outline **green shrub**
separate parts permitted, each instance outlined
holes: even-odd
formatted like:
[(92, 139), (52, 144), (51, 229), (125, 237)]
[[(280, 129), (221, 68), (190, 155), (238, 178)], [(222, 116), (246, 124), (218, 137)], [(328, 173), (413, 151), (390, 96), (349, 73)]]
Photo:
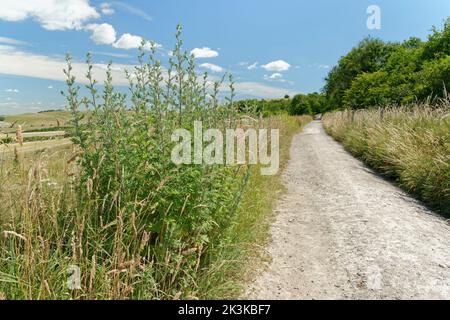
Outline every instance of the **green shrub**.
[(356, 109), (374, 107), (381, 107), (387, 104), (408, 104), (418, 100), (423, 101), (428, 98), (446, 98), (446, 90), (450, 85), (450, 47), (449, 43), (450, 31), (450, 18), (441, 30), (434, 28), (432, 34), (428, 37), (428, 41), (424, 42), (416, 38), (412, 38), (402, 43), (386, 43), (376, 39), (365, 39), (360, 44), (339, 60), (338, 65), (331, 70), (326, 80), (324, 91), (327, 98), (327, 102), (331, 109), (350, 108)]
[(312, 115), (321, 113), (326, 111), (327, 107), (324, 94), (312, 93), (310, 94), (298, 94), (293, 98), (289, 107), (289, 115)]
[[(234, 91), (232, 77), (229, 82), (231, 94), (224, 103), (219, 103), (219, 89), (221, 82), (214, 83), (212, 90), (208, 89), (207, 75), (199, 83), (194, 58), (181, 49), (181, 26), (177, 30), (177, 40), (167, 73), (155, 58), (155, 49), (148, 53), (141, 46), (138, 66), (128, 74), (132, 108), (127, 107), (125, 94), (115, 92), (109, 64), (106, 79), (101, 93), (92, 75), (93, 64), (88, 54), (87, 88), (91, 96), (79, 97), (79, 89), (72, 74), (71, 58), (67, 56), (67, 93), (65, 94), (72, 117), (70, 133), (79, 153), (76, 174), (66, 184), (61, 198), (43, 193), (39, 172), (31, 176), (29, 191), (34, 190), (30, 199), (14, 218), (14, 233), (32, 241), (23, 244), (20, 237), (6, 239), (0, 252), (0, 290), (10, 298), (63, 298), (142, 299), (184, 297), (201, 297), (197, 284), (208, 270), (211, 251), (222, 243), (224, 234), (233, 220), (248, 178), (248, 166), (175, 165), (170, 158), (173, 145), (171, 135), (175, 129), (184, 128), (192, 133), (194, 120), (201, 120), (206, 128), (232, 128), (238, 125), (239, 119), (234, 104)], [(81, 273), (82, 290), (68, 291), (62, 277), (69, 265), (79, 266)], [(81, 105), (91, 110), (88, 121), (84, 121)], [(5, 283), (2, 279), (4, 273), (17, 281)], [(48, 203), (49, 199), (59, 199), (57, 203)], [(41, 243), (50, 245), (43, 251)]]

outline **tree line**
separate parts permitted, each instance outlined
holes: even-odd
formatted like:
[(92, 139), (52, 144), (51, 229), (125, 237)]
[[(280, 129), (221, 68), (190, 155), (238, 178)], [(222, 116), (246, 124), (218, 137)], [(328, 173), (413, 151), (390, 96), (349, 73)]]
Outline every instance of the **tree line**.
[(441, 31), (434, 27), (426, 42), (416, 38), (411, 38), (401, 43), (393, 42), (385, 42), (379, 39), (367, 38), (362, 41), (346, 55), (339, 60), (338, 65), (332, 69), (326, 79), (326, 83), (323, 92), (325, 94), (327, 103), (331, 109), (351, 108), (356, 109), (378, 106), (406, 104), (431, 98), (443, 98), (446, 94), (446, 89), (450, 83), (450, 19), (448, 19)]
[(250, 104), (255, 106), (265, 116), (283, 113), (288, 113), (292, 115), (317, 114), (333, 110), (349, 108), (357, 109), (390, 105), (403, 105), (428, 99), (436, 99), (446, 97), (447, 90), (450, 86), (450, 17), (441, 29), (433, 27), (431, 32), (426, 41), (414, 37), (402, 42), (386, 42), (376, 38), (368, 37), (364, 39), (346, 55), (340, 58), (337, 65), (332, 68), (325, 80), (325, 85), (320, 93), (299, 94), (291, 98), (286, 95), (284, 99), (264, 100), (244, 100), (239, 102), (242, 106)]

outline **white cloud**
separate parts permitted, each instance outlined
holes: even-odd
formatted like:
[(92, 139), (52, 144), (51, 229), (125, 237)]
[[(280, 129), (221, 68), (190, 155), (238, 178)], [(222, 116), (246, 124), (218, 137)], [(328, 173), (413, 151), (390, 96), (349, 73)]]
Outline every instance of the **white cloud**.
[(0, 43), (2, 43), (14, 45), (23, 45), (27, 43), (19, 40), (18, 40), (10, 38), (4, 37), (0, 37)]
[(280, 73), (273, 73), (273, 74), (269, 76), (269, 80), (270, 79), (274, 80), (283, 78), (283, 75)]
[(252, 70), (257, 68), (258, 64), (258, 62), (256, 62), (252, 64), (247, 67), (248, 70)]
[(282, 77), (284, 76), (280, 73), (274, 73), (270, 75), (264, 75), (264, 80), (269, 81), (288, 82)]
[[(282, 97), (287, 94), (292, 96), (297, 93), (289, 90), (266, 85), (260, 83), (252, 82), (239, 82), (234, 84), (236, 91), (237, 95), (241, 97), (252, 97), (268, 99), (273, 98), (278, 98)], [(224, 91), (229, 91), (229, 88), (227, 84), (223, 84), (221, 89)]]
[(93, 51), (92, 54), (97, 55), (108, 56), (116, 58), (130, 58), (130, 55), (122, 53), (105, 52), (99, 51)]
[(260, 66), (266, 70), (266, 71), (275, 72), (280, 72), (290, 70), (288, 69), (292, 66), (290, 64), (282, 60), (277, 60), (264, 65)]
[(102, 3), (100, 7), (101, 9), (102, 14), (107, 15), (112, 15), (116, 12), (114, 10), (109, 3)]
[(116, 38), (116, 32), (112, 25), (105, 23), (101, 23), (103, 24), (90, 24), (86, 26), (86, 29), (92, 31), (92, 34), (90, 38), (97, 44), (112, 44), (115, 42)]
[[(94, 64), (94, 67), (99, 68), (106, 71), (108, 67), (108, 65), (106, 64), (102, 64), (98, 63), (100, 64)], [(117, 65), (111, 65), (111, 70), (114, 71), (118, 71), (118, 72), (122, 71), (122, 67)]]
[[(139, 48), (142, 42), (143, 38), (139, 36), (128, 34), (130, 33), (124, 33), (113, 45), (113, 47), (123, 49), (134, 49)], [(151, 42), (147, 41), (144, 45), (144, 49), (147, 50), (151, 50), (152, 46)], [(157, 43), (154, 43), (155, 48), (159, 49), (163, 46)]]
[[(0, 45), (0, 74), (4, 74), (53, 80), (64, 81), (65, 77), (62, 71), (66, 66), (64, 59), (35, 54), (18, 50), (13, 47)], [(134, 65), (120, 64), (113, 64), (113, 68), (112, 72), (114, 85), (128, 85), (128, 81), (124, 73), (124, 69), (132, 73), (134, 69)], [(72, 63), (73, 69), (73, 74), (76, 78), (77, 82), (85, 84), (89, 82), (85, 76), (87, 64), (75, 61)], [(93, 71), (93, 77), (101, 83), (106, 79), (103, 66), (99, 65), (95, 65)]]
[(89, 4), (89, 0), (32, 0), (2, 0), (0, 15), (0, 20), (13, 21), (22, 21), (31, 18), (40, 23), (42, 27), (48, 30), (54, 30), (81, 29), (84, 23), (92, 19), (100, 18), (100, 16), (96, 9)]
[(219, 54), (218, 52), (207, 47), (202, 47), (204, 48), (197, 48), (193, 49), (190, 53), (192, 56), (193, 54), (195, 58), (211, 58), (219, 56)]
[(210, 70), (210, 71), (215, 72), (223, 72), (224, 70), (223, 68), (217, 65), (209, 63), (202, 63), (204, 64), (200, 64), (199, 67)]
[(53, 87), (54, 86), (50, 85), (46, 88), (51, 89), (53, 89)]
[(5, 92), (12, 93), (19, 93), (19, 90), (17, 89), (6, 89)]

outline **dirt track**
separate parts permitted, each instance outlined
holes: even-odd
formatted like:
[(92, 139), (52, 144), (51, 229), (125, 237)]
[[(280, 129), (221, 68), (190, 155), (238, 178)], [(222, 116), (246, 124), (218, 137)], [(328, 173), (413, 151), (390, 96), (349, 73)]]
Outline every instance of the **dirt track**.
[(273, 260), (265, 270), (259, 270), (257, 280), (247, 288), (246, 297), (252, 299), (423, 299), (427, 298), (450, 299), (450, 227), (443, 218), (435, 215), (399, 189), (376, 175), (348, 153), (337, 143), (325, 133), (320, 122), (316, 121), (307, 126), (302, 133), (294, 137), (291, 149), (291, 159), (283, 177), (288, 191), (277, 204), (276, 219), (271, 228), (272, 240), (267, 249)]

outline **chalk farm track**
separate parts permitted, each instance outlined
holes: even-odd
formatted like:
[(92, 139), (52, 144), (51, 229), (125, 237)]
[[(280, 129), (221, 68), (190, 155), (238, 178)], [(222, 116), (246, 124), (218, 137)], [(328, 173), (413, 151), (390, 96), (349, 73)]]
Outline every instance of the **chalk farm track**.
[(277, 204), (276, 217), (271, 229), (271, 240), (267, 249), (273, 260), (262, 270), (258, 270), (256, 279), (246, 290), (246, 298), (255, 299), (425, 299), (429, 298), (450, 299), (450, 227), (445, 219), (434, 214), (399, 189), (375, 174), (347, 152), (336, 142), (324, 132), (320, 121), (315, 121), (306, 126), (303, 132), (294, 137), (291, 149), (291, 158), (283, 177), (288, 191)]

